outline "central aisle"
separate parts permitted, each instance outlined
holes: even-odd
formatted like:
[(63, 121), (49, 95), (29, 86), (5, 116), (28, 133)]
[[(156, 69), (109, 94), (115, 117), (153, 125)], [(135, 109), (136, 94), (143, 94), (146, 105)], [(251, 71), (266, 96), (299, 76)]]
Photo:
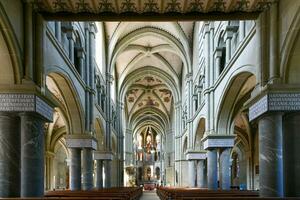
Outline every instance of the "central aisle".
[(143, 194), (141, 198), (139, 199), (142, 200), (159, 200), (159, 198), (156, 193), (156, 191), (143, 191)]

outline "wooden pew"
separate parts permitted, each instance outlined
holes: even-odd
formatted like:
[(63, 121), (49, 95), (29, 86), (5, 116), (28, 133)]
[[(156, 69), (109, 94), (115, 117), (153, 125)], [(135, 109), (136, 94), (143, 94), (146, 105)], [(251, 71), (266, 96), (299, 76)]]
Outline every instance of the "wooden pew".
[(119, 187), (117, 188), (111, 188), (98, 190), (84, 191), (72, 191), (68, 190), (60, 191), (49, 191), (45, 193), (45, 197), (50, 198), (60, 197), (69, 198), (73, 197), (77, 199), (84, 198), (94, 199), (95, 198), (118, 199), (123, 200), (135, 200), (139, 199), (142, 194), (142, 188), (132, 187)]
[(238, 197), (248, 197), (246, 198), (253, 197), (258, 197), (258, 192), (254, 191), (245, 191), (231, 190), (227, 191), (219, 190), (213, 190), (194, 188), (184, 188), (164, 187), (160, 187), (157, 189), (157, 193), (160, 198), (160, 199), (165, 200), (176, 199), (180, 200), (187, 199), (198, 199), (210, 197), (216, 198), (225, 197), (235, 198)]

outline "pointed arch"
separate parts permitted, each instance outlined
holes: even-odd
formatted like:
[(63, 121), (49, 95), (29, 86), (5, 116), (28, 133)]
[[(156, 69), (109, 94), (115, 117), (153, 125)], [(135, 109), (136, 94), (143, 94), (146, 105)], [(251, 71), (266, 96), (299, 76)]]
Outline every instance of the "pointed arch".
[(81, 104), (80, 99), (75, 89), (73, 81), (69, 78), (69, 76), (58, 70), (53, 70), (58, 68), (50, 68), (54, 71), (50, 71), (45, 75), (51, 78), (55, 83), (60, 91), (59, 92), (65, 104), (67, 117), (70, 124), (67, 131), (68, 134), (80, 134), (84, 132), (84, 115), (83, 108)]
[(0, 82), (4, 84), (20, 84), (24, 73), (23, 70), (22, 56), (23, 56), (16, 36), (8, 18), (2, 5), (0, 3), (0, 53), (2, 58), (2, 62), (0, 70), (1, 75), (0, 78)]
[[(232, 73), (228, 79), (223, 94), (220, 96), (224, 97), (218, 102), (216, 109), (216, 120), (215, 129), (218, 134), (233, 134), (231, 127), (232, 121), (234, 116), (233, 116), (236, 104), (241, 97), (240, 91), (251, 76), (255, 77), (255, 75), (252, 69), (253, 68), (252, 66), (248, 66), (246, 65), (241, 67), (237, 70)], [(255, 85), (251, 86), (249, 87), (253, 89)]]

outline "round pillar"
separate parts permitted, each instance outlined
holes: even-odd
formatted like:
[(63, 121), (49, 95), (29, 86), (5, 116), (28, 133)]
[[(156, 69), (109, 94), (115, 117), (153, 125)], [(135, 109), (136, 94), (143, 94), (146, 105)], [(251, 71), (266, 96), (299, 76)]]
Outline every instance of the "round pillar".
[(42, 197), (44, 194), (44, 131), (43, 133), (44, 127), (44, 123), (42, 119), (38, 115), (34, 113), (20, 113), (21, 121), (21, 197)]
[(90, 148), (83, 148), (82, 151), (82, 159), (83, 157), (82, 166), (82, 170), (83, 168), (82, 175), (82, 189), (85, 190), (91, 190), (93, 187), (93, 157), (92, 152), (94, 151)]
[(218, 179), (217, 172), (217, 150), (215, 149), (211, 149), (207, 151), (207, 173), (208, 179), (207, 181), (208, 185), (208, 189), (215, 190), (218, 188), (218, 184), (217, 179)]
[(231, 182), (231, 178), (230, 161), (230, 148), (227, 148), (223, 150), (220, 156), (220, 161), (221, 179), (221, 188), (224, 190), (230, 190)]
[(199, 160), (198, 167), (198, 187), (202, 188), (206, 188), (207, 186), (207, 172), (205, 160)]
[(259, 129), (259, 172), (260, 196), (265, 197), (283, 197), (283, 171), (282, 148), (282, 115), (279, 113), (273, 113), (263, 117), (259, 121), (258, 125)]
[(79, 148), (69, 148), (70, 150), (70, 186), (70, 190), (74, 191), (77, 190), (81, 190), (81, 149)]
[(188, 163), (188, 167), (189, 183), (189, 187), (195, 187), (195, 169), (194, 160), (189, 160)]
[(285, 188), (285, 195), (283, 196), (292, 197), (299, 197), (300, 195), (300, 172), (299, 174), (300, 168), (300, 159), (299, 155), (300, 151), (300, 138), (299, 129), (300, 113), (292, 113), (294, 114), (289, 114), (285, 116), (283, 121), (284, 123), (284, 135), (283, 133), (284, 141), (284, 150), (283, 148), (284, 156), (284, 166)]
[(105, 186), (106, 188), (110, 188), (111, 186), (111, 168), (112, 164), (110, 160), (108, 160), (106, 161), (105, 170)]
[(0, 178), (0, 197), (20, 197), (20, 153), (20, 122), (18, 117), (8, 113), (0, 112)]
[(97, 175), (96, 182), (96, 188), (98, 189), (102, 189), (103, 187), (103, 161), (101, 160), (97, 160), (96, 163), (97, 166), (96, 167), (97, 172), (96, 175)]

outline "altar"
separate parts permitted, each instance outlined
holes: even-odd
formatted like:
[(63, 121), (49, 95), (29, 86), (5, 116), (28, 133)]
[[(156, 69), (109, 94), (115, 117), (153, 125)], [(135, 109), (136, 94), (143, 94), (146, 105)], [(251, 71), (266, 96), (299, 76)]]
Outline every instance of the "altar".
[(134, 141), (135, 157), (136, 179), (136, 185), (143, 185), (145, 190), (154, 190), (157, 184), (161, 182), (161, 169), (163, 165), (163, 161), (161, 158), (161, 134), (158, 134), (153, 128), (149, 126), (136, 135)]
[(144, 184), (144, 190), (154, 190), (156, 187), (156, 182), (152, 181), (145, 181)]

